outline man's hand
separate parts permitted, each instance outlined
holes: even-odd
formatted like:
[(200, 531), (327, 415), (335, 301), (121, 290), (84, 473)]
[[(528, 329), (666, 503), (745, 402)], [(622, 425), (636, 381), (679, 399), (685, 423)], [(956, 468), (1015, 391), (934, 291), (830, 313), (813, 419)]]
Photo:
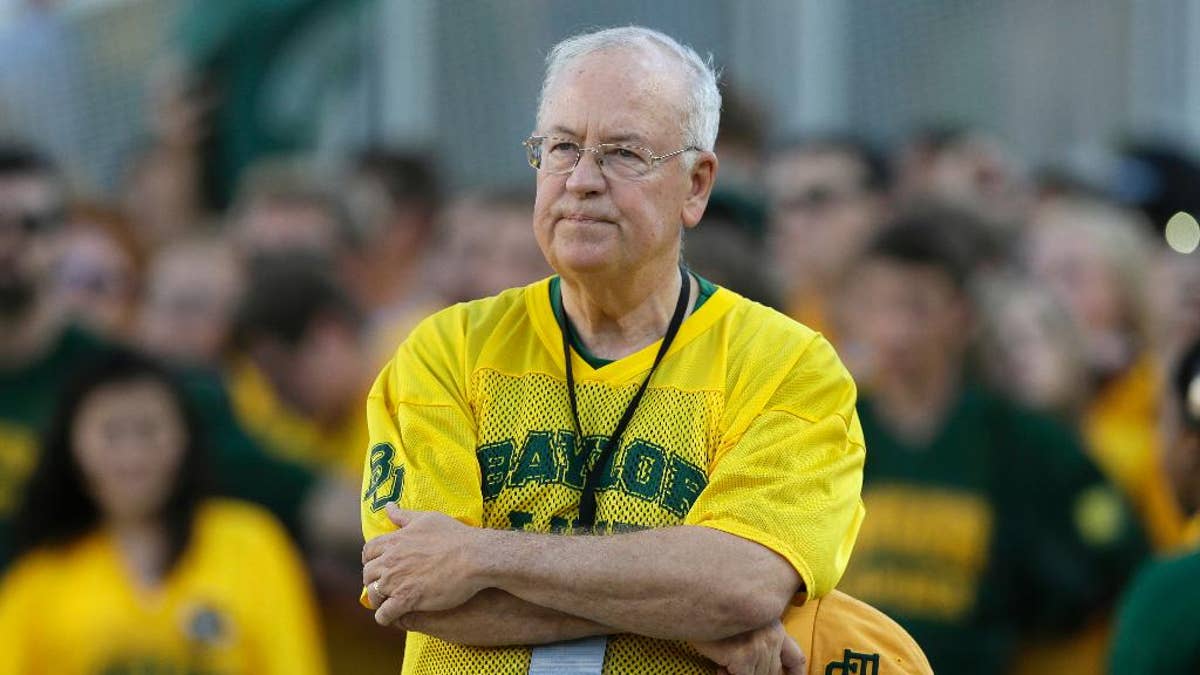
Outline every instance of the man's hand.
[(375, 616), (377, 623), (384, 626), (391, 625), (405, 615), (414, 612), (432, 612), (452, 609), (462, 605), (484, 588), (479, 582), (472, 556), (478, 531), (444, 514), (401, 510), (393, 504), (387, 504), (388, 517), (401, 529), (371, 540), (363, 549), (363, 582), (373, 607), (377, 608)]
[(718, 675), (805, 675), (807, 668), (806, 658), (799, 646), (785, 631), (779, 620), (762, 628), (714, 642), (692, 643), (694, 648), (719, 666)]

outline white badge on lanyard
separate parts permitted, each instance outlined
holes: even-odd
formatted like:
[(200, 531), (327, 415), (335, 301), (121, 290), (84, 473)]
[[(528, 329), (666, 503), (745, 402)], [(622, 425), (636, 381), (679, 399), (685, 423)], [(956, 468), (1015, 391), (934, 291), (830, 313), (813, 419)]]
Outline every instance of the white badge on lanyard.
[(607, 644), (607, 637), (600, 636), (590, 638), (554, 643), (533, 648), (529, 675), (601, 675), (603, 668)]

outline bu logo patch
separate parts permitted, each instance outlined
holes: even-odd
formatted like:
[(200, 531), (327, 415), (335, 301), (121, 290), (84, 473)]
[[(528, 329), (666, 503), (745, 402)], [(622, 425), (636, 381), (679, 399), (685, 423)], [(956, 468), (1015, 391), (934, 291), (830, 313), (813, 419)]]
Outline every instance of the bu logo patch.
[(402, 493), (404, 478), (404, 467), (394, 467), (395, 449), (390, 443), (378, 443), (369, 450), (371, 475), (369, 483), (362, 497), (364, 501), (370, 500), (371, 511), (378, 511), (384, 508), (388, 502), (398, 502)]
[(879, 665), (880, 657), (878, 653), (872, 654), (858, 653), (846, 648), (841, 661), (830, 662), (825, 668), (824, 675), (879, 675)]

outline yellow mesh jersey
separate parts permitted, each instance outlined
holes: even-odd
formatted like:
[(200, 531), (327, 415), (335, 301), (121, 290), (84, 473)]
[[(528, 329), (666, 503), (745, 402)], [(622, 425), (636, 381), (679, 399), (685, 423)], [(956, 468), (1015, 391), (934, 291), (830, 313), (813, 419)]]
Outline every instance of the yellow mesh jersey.
[[(712, 527), (758, 542), (785, 557), (802, 577), (811, 596), (822, 596), (835, 586), (848, 560), (864, 512), (859, 498), (865, 449), (855, 410), (855, 386), (826, 339), (780, 314), (721, 288), (683, 323), (615, 452), (604, 468), (597, 496), (596, 528), (609, 532), (688, 524)], [(471, 526), (544, 532), (572, 530), (587, 466), (651, 367), (660, 343), (596, 369), (573, 352), (583, 443), (575, 439), (567, 395), (561, 333), (549, 301), (549, 279), (492, 298), (454, 306), (421, 323), (380, 374), (367, 401), (371, 444), (364, 472), (362, 518), (366, 540), (395, 529), (383, 508), (395, 499), (403, 508), (444, 512)], [(410, 632), (402, 671), (407, 674), (525, 673), (531, 651), (523, 648), (473, 648)], [(630, 635), (609, 638), (605, 673), (658, 674), (712, 673), (713, 667), (683, 644)]]
[(301, 562), (282, 528), (265, 511), (235, 502), (213, 499), (199, 509), (191, 543), (178, 564), (158, 589), (148, 590), (135, 584), (108, 533), (98, 531), (66, 547), (37, 551), (20, 558), (0, 586), (0, 674), (37, 675), (322, 675), (326, 670), (310, 592)]

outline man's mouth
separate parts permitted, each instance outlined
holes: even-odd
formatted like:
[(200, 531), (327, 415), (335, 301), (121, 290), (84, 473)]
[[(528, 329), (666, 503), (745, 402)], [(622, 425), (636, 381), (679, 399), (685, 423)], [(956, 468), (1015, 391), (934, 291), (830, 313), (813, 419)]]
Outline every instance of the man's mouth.
[(605, 223), (612, 222), (607, 219), (587, 214), (575, 213), (563, 215), (561, 219), (581, 223)]

